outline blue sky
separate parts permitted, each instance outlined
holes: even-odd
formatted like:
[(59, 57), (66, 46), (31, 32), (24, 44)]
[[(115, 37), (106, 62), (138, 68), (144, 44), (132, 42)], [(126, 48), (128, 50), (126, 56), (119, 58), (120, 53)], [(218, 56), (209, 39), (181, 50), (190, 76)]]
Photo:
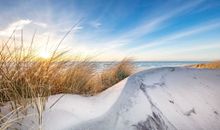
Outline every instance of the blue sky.
[[(95, 60), (119, 60), (125, 57), (131, 57), (136, 60), (141, 60), (156, 61), (160, 60), (164, 61), (179, 60), (216, 60), (220, 59), (220, 0), (169, 0), (171, 1), (156, 0), (70, 0), (1, 0), (0, 9), (0, 38), (4, 41), (12, 32), (16, 27), (16, 36), (19, 37), (19, 30), (23, 29), (26, 42), (30, 41), (35, 29), (37, 32), (35, 42), (39, 49), (49, 51), (58, 44), (59, 41), (71, 27), (81, 19), (80, 23), (69, 35), (62, 44), (61, 49), (68, 49), (70, 54), (76, 55), (80, 54), (86, 56), (93, 56)], [(49, 45), (45, 44), (49, 37)]]

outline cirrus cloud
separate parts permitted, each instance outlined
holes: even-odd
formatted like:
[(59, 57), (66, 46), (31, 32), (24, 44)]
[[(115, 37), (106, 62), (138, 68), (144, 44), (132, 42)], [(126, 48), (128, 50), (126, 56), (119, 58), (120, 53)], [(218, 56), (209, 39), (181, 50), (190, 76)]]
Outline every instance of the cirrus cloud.
[(28, 19), (25, 20), (23, 19), (16, 21), (8, 25), (5, 29), (1, 30), (0, 31), (0, 36), (8, 36), (15, 30), (20, 30), (24, 28), (24, 26), (30, 24), (32, 21)]

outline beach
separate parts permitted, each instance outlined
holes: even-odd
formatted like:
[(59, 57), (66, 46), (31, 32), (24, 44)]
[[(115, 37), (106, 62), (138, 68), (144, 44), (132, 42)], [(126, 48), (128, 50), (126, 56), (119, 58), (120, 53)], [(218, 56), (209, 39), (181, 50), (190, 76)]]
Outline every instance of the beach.
[[(180, 129), (184, 130), (207, 129), (218, 130), (220, 127), (220, 120), (219, 115), (220, 109), (219, 98), (220, 70), (202, 69), (179, 67), (166, 67), (162, 68), (158, 68), (141, 71), (133, 75), (95, 96), (87, 97), (71, 94), (62, 95), (62, 94), (50, 96), (43, 114), (43, 123), (42, 128), (49, 130), (60, 130), (64, 129), (83, 130), (87, 129), (96, 130), (108, 130), (116, 129), (114, 130), (129, 129), (150, 129), (154, 130), (161, 129)], [(23, 121), (24, 126), (32, 126), (37, 128), (40, 126), (32, 124), (34, 117), (26, 117)], [(61, 95), (62, 97), (52, 108), (51, 106)], [(23, 127), (20, 129), (29, 129), (27, 128)], [(30, 112), (35, 111), (32, 108)]]

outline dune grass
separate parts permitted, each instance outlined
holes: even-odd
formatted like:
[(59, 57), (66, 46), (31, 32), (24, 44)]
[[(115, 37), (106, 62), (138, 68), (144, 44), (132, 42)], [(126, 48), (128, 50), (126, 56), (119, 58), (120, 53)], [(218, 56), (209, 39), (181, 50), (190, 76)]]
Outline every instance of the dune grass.
[(191, 65), (187, 67), (189, 67), (203, 69), (220, 69), (220, 61), (214, 61), (212, 62), (211, 62), (199, 64)]
[(113, 67), (108, 68), (101, 73), (101, 80), (103, 88), (104, 89), (108, 88), (112, 86), (122, 80), (126, 78), (132, 74), (133, 72), (134, 74), (134, 67), (132, 63), (132, 60), (128, 59), (125, 59), (121, 61), (112, 66)]
[[(133, 72), (134, 68), (130, 60), (126, 59), (103, 71), (98, 73), (95, 69), (94, 63), (87, 59), (82, 59), (75, 61), (73, 57), (73, 59), (64, 59), (66, 52), (58, 52), (56, 47), (51, 58), (45, 59), (39, 58), (35, 51), (33, 47), (34, 42), (34, 35), (32, 41), (29, 46), (24, 46), (23, 41), (23, 37), (21, 34), (20, 43), (14, 44), (10, 44), (15, 42), (12, 37), (13, 35), (9, 39), (0, 46), (0, 129), (4, 129), (11, 128), (16, 124), (23, 125), (19, 124), (19, 120), (23, 120), (23, 117), (27, 116), (27, 108), (31, 107), (36, 109), (36, 113), (33, 115), (37, 116), (37, 124), (39, 129), (41, 129), (43, 116), (42, 112), (43, 113), (48, 96), (56, 94), (65, 93), (77, 94), (89, 96), (90, 95), (94, 95), (100, 92), (122, 80), (127, 77)], [(7, 105), (8, 103), (11, 109), (6, 113), (1, 113), (1, 106)]]

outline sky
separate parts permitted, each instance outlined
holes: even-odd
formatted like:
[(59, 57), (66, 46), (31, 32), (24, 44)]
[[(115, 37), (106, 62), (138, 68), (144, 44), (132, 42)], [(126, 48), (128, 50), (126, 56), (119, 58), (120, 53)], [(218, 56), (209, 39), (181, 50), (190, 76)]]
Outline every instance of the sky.
[(69, 30), (75, 25), (75, 26), (62, 43), (60, 49), (68, 50), (69, 54), (75, 55), (90, 56), (94, 60), (105, 61), (120, 60), (124, 58), (131, 58), (138, 61), (207, 61), (220, 59), (220, 1), (218, 0), (132, 0), (44, 0), (0, 0), (0, 39), (3, 42), (16, 30), (15, 36), (18, 44), (21, 30), (23, 30), (25, 43), (29, 44), (34, 34), (35, 34), (34, 42), (37, 49), (41, 51), (50, 51), (54, 49)]

